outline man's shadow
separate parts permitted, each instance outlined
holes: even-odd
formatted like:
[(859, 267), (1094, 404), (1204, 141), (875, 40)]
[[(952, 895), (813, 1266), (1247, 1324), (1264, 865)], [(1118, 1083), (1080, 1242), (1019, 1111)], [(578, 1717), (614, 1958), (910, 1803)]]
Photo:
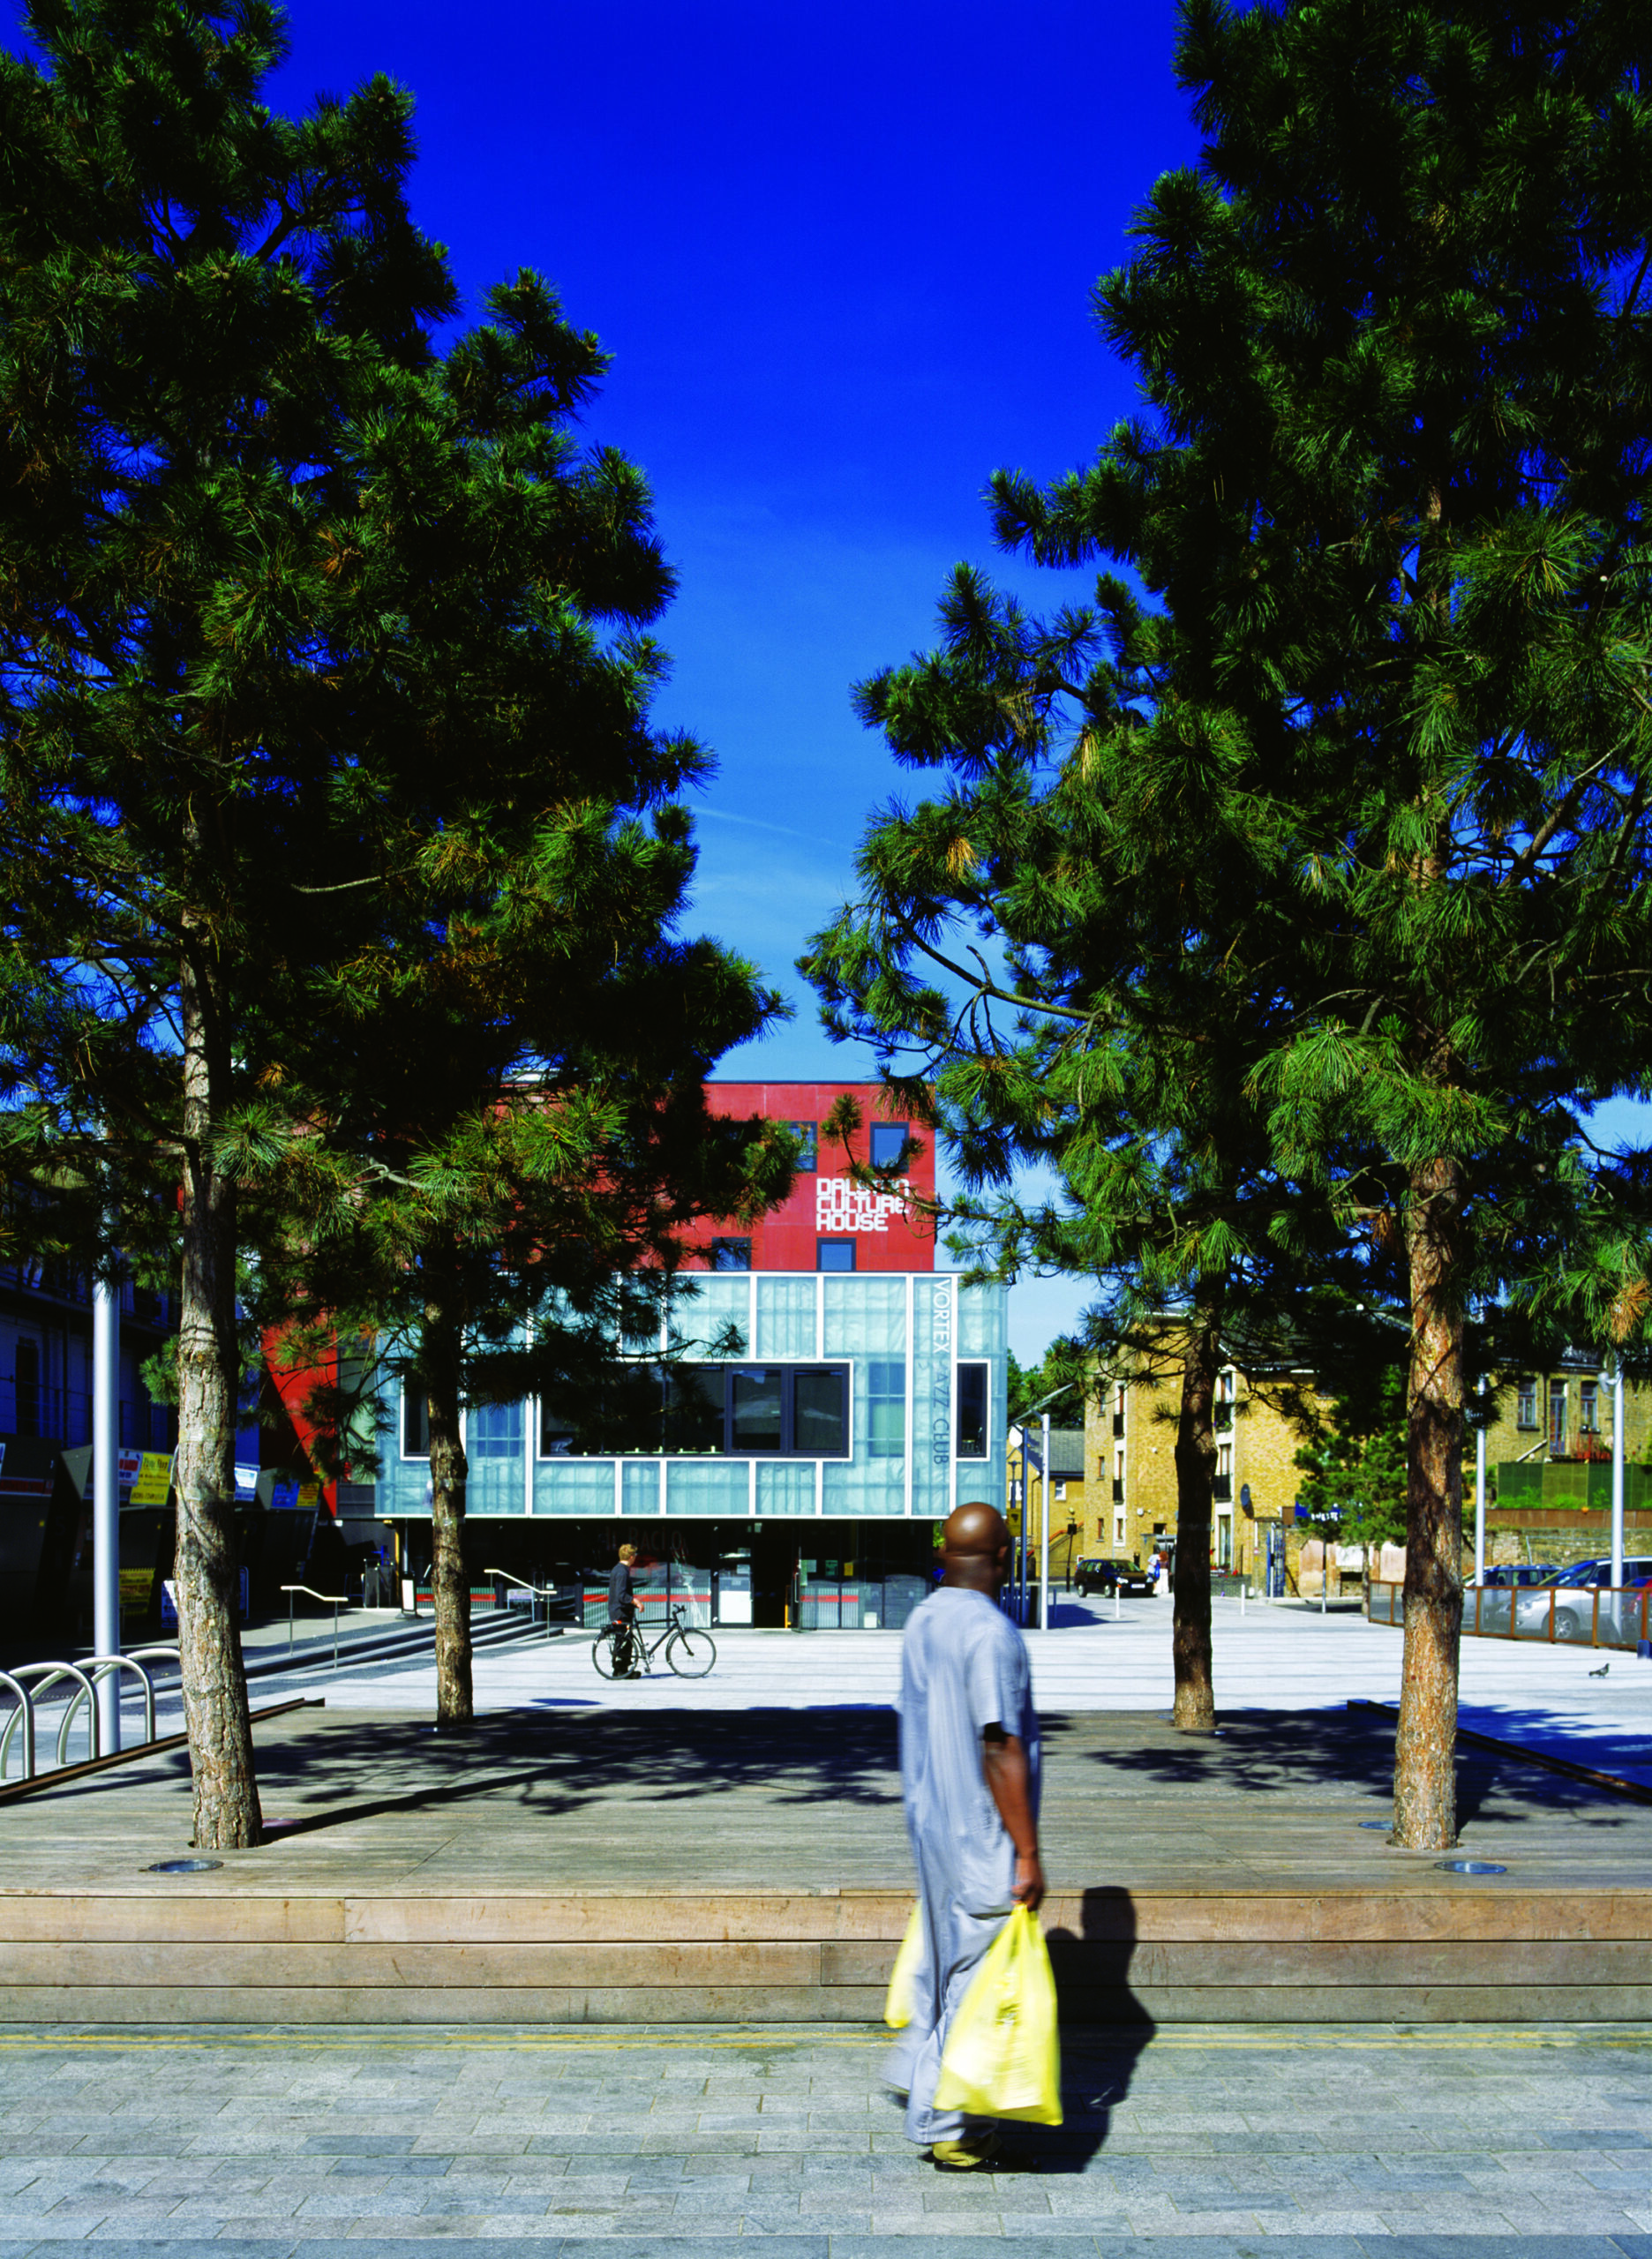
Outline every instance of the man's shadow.
[(1081, 2173), (1106, 2145), (1114, 2112), (1128, 2095), (1138, 2060), (1155, 2034), (1156, 2025), (1128, 1982), (1137, 1940), (1137, 1914), (1129, 1891), (1114, 1886), (1092, 1888), (1082, 1894), (1079, 1930), (1059, 1925), (1047, 1931), (1062, 2030), (1063, 2124), (1059, 2128), (1021, 2124), (1006, 2129), (1006, 2140), (1044, 2173)]

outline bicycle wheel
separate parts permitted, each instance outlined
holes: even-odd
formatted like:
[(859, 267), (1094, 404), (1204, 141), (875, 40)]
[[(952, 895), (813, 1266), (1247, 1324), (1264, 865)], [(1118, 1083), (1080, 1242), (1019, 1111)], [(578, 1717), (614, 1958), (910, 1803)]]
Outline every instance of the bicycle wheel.
[(715, 1644), (709, 1633), (702, 1630), (679, 1629), (666, 1647), (666, 1658), (673, 1672), (684, 1677), (695, 1678), (707, 1675), (716, 1663)]
[(612, 1630), (605, 1630), (597, 1635), (593, 1644), (592, 1659), (595, 1669), (603, 1678), (612, 1680), (618, 1674), (617, 1666), (616, 1637)]

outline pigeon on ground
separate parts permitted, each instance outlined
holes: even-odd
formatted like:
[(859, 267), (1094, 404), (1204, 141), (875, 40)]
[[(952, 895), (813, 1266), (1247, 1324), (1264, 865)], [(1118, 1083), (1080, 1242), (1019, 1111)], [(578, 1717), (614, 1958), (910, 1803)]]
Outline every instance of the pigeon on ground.
[(1609, 1661), (1596, 1670), (1592, 1670), (1588, 1674), (1589, 1676), (1603, 1677), (1608, 1675), (1610, 1668)]

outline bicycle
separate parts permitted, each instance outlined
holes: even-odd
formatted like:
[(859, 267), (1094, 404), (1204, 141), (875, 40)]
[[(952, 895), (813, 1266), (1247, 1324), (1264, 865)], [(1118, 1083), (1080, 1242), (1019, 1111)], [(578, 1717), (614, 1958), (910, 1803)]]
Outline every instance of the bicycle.
[(644, 1672), (651, 1672), (651, 1660), (663, 1646), (666, 1662), (676, 1675), (692, 1679), (706, 1676), (716, 1663), (716, 1646), (708, 1632), (684, 1625), (680, 1608), (672, 1607), (666, 1627), (651, 1644), (644, 1640), (640, 1625), (634, 1621), (628, 1627), (605, 1626), (593, 1642), (592, 1660), (598, 1675), (609, 1680), (621, 1675), (619, 1666), (621, 1641), (630, 1647), (634, 1658)]

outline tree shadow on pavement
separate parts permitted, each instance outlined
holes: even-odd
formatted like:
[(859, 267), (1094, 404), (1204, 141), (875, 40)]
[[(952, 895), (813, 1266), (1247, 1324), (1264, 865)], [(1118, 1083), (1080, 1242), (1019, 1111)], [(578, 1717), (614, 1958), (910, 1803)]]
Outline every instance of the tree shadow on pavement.
[(892, 1711), (853, 1710), (631, 1713), (591, 1710), (576, 1718), (532, 1710), (485, 1716), (466, 1727), (434, 1732), (426, 1722), (337, 1717), (259, 1748), (262, 1798), (274, 1811), (286, 1800), (326, 1797), (325, 1808), (295, 1811), (283, 1839), (370, 1818), (507, 1794), (550, 1819), (585, 1805), (642, 1798), (656, 1812), (725, 1792), (758, 1791), (770, 1806), (899, 1805), (897, 1725)]
[[(1144, 1785), (1293, 1800), (1340, 1791), (1386, 1799), (1392, 1791), (1396, 1719), (1387, 1710), (1364, 1707), (1281, 1713), (1277, 1711), (1222, 1712), (1216, 1736), (1182, 1734), (1157, 1716), (1128, 1720), (1072, 1714), (1042, 1720), (1047, 1745), (1105, 1778), (1095, 1785), (1130, 1792)], [(1463, 1740), (1456, 1752), (1459, 1821), (1486, 1820), (1517, 1826), (1564, 1812), (1597, 1828), (1645, 1822), (1646, 1806), (1586, 1782), (1549, 1771), (1518, 1752), (1491, 1750)], [(1591, 1761), (1610, 1773), (1613, 1760), (1645, 1762), (1644, 1745), (1607, 1734), (1591, 1742)]]

